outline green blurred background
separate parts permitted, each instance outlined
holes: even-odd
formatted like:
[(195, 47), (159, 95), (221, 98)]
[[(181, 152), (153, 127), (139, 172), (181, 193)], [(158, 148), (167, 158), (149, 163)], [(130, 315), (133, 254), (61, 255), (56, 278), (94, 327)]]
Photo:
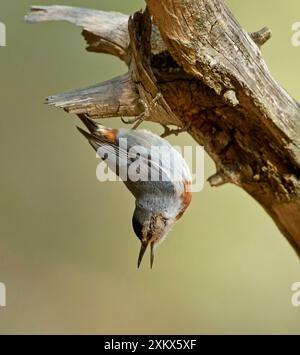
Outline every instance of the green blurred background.
[[(154, 270), (149, 270), (147, 256), (140, 270), (136, 268), (139, 243), (131, 228), (131, 217), (135, 202), (122, 183), (100, 183), (96, 181), (95, 172), (98, 161), (90, 147), (75, 129), (76, 118), (58, 109), (50, 108), (43, 103), (46, 96), (63, 91), (94, 84), (125, 72), (126, 68), (118, 59), (105, 55), (87, 53), (78, 28), (66, 23), (24, 24), (23, 17), (34, 1), (2, 0), (0, 4), (0, 20), (7, 25), (7, 48), (0, 48), (1, 114), (0, 126), (1, 168), (0, 280), (7, 285), (7, 307), (0, 309), (0, 334), (22, 333), (79, 333), (164, 334), (300, 333), (300, 309), (291, 305), (291, 284), (300, 280), (300, 264), (294, 252), (262, 209), (241, 190), (231, 185), (212, 190), (206, 183), (204, 191), (195, 194), (191, 206), (182, 220), (176, 226), (167, 240), (159, 249)], [(272, 73), (290, 93), (300, 100), (299, 64), (300, 49), (291, 46), (291, 24), (300, 20), (300, 4), (298, 0), (253, 0), (249, 1), (231, 0), (229, 4), (242, 25), (249, 31), (255, 31), (266, 25), (273, 29), (273, 38), (262, 50)], [(145, 6), (142, 0), (45, 1), (39, 0), (36, 5), (62, 4), (133, 13)], [(169, 140), (175, 144), (195, 144), (186, 133)], [(213, 162), (206, 156), (205, 178), (215, 172)], [(106, 120), (107, 126), (120, 127), (120, 119)], [(159, 126), (144, 124), (149, 128), (159, 131)]]

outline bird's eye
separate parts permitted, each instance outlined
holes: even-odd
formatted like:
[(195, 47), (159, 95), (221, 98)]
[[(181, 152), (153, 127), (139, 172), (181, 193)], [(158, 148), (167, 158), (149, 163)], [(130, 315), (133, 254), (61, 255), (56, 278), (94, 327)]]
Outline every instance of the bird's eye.
[(143, 237), (143, 226), (138, 219), (134, 216), (133, 215), (132, 224), (133, 228), (136, 235), (141, 241)]

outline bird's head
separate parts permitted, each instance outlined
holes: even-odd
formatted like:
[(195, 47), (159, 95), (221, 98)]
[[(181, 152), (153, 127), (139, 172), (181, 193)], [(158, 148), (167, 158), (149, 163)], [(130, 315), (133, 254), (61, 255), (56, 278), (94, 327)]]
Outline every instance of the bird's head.
[(135, 210), (133, 215), (132, 222), (133, 228), (136, 235), (141, 242), (141, 247), (138, 260), (138, 267), (140, 266), (143, 256), (149, 244), (150, 247), (150, 261), (151, 269), (153, 265), (155, 252), (158, 245), (166, 236), (172, 224), (171, 219), (164, 217), (161, 213), (157, 213), (153, 211), (137, 206)]

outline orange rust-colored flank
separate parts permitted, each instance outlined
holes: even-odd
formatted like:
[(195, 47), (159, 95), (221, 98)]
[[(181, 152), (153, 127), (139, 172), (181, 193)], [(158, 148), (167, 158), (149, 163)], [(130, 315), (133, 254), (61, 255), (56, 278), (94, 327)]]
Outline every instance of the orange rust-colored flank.
[(183, 182), (184, 186), (184, 191), (181, 196), (182, 203), (182, 207), (180, 211), (176, 217), (176, 220), (180, 219), (189, 205), (192, 199), (192, 194), (190, 190), (191, 184), (191, 182), (189, 181), (185, 181)]
[(102, 128), (101, 131), (101, 133), (108, 141), (113, 143), (114, 142), (117, 140), (118, 130), (116, 129), (110, 129)]

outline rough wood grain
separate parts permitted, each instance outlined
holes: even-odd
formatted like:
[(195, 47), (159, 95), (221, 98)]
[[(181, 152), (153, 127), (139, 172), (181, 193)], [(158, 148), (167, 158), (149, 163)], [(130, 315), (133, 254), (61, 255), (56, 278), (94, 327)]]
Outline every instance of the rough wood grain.
[[(82, 34), (88, 44), (87, 50), (91, 52), (105, 53), (113, 55), (128, 63), (129, 59), (129, 41), (128, 24), (129, 16), (118, 12), (107, 12), (96, 10), (67, 6), (62, 6), (55, 5), (51, 6), (32, 6), (30, 12), (25, 16), (25, 20), (29, 23), (35, 23), (51, 21), (67, 21), (83, 29)], [(153, 25), (152, 38), (152, 53), (159, 53), (167, 49), (160, 35), (158, 28)]]
[[(126, 15), (118, 15), (113, 22), (110, 13), (101, 15), (106, 24), (100, 24), (94, 11), (85, 9), (67, 10), (63, 7), (53, 9), (36, 7), (27, 19), (32, 22), (55, 19), (67, 20), (81, 26), (100, 39), (94, 47), (99, 52), (106, 52), (118, 56), (128, 64), (129, 72), (123, 77), (96, 87), (50, 97), (48, 102), (74, 113), (86, 113), (92, 116), (107, 117), (113, 116), (138, 115), (144, 110), (147, 114), (144, 118), (156, 122), (175, 125), (186, 129), (206, 150), (216, 163), (217, 173), (209, 179), (212, 186), (220, 186), (226, 183), (232, 183), (242, 188), (257, 200), (272, 218), (296, 251), (300, 256), (300, 106), (272, 77), (261, 55), (260, 48), (271, 36), (271, 31), (265, 28), (255, 33), (248, 34), (238, 23), (223, 0), (146, 0), (150, 12), (136, 13), (128, 22)], [(114, 29), (122, 23), (121, 46), (119, 32), (114, 36)], [(108, 48), (107, 39), (123, 50), (117, 51), (114, 45)], [(117, 109), (121, 97), (122, 110)]]
[[(159, 28), (168, 49), (175, 60), (188, 73), (197, 78), (213, 91), (224, 102), (224, 106), (213, 110), (210, 119), (211, 130), (219, 131), (225, 139), (219, 148), (219, 140), (210, 132), (210, 143), (203, 142), (203, 128), (194, 126), (193, 135), (199, 142), (204, 144), (215, 160), (218, 170), (225, 180), (230, 181), (242, 187), (256, 199), (271, 216), (295, 249), (300, 255), (300, 105), (282, 89), (272, 77), (261, 55), (260, 51), (246, 31), (242, 29), (226, 5), (223, 0), (201, 0), (197, 1), (187, 0), (165, 0), (161, 1), (147, 0), (150, 12)], [(203, 119), (199, 116), (197, 120), (203, 123)]]
[(139, 96), (136, 88), (132, 81), (129, 72), (127, 74), (93, 86), (78, 90), (63, 93), (51, 96), (47, 98), (47, 103), (53, 106), (62, 108), (69, 113), (80, 114), (84, 113), (92, 117), (104, 118), (105, 117), (119, 117), (136, 116), (140, 114), (142, 110), (139, 104)]

